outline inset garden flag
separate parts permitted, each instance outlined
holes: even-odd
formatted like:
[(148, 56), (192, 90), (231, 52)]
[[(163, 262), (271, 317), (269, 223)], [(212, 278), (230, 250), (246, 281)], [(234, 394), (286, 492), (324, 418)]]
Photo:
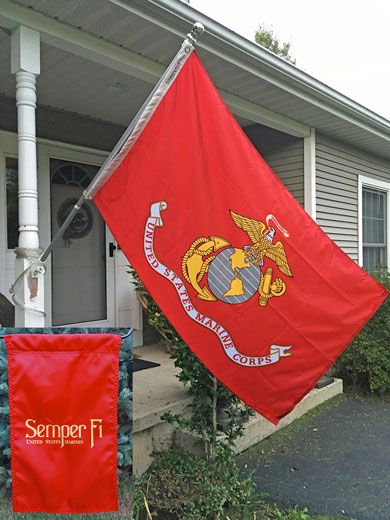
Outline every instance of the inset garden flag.
[(117, 485), (117, 417), (118, 395), (118, 362), (121, 339), (119, 335), (98, 334), (18, 335), (5, 336), (8, 355), (9, 392), (11, 428), (11, 457), (13, 510), (18, 512), (81, 513), (114, 511), (118, 510)]
[(261, 157), (224, 104), (197, 56), (193, 54), (171, 66), (120, 152), (91, 189), (94, 200), (124, 252), (149, 292), (186, 343), (215, 376), (244, 401), (274, 423), (289, 412), (316, 383), (384, 300), (387, 291), (338, 248), (301, 207)]

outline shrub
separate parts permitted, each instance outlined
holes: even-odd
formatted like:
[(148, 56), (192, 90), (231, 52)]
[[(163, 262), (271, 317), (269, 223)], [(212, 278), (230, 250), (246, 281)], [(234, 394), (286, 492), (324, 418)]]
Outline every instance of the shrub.
[(162, 419), (193, 432), (204, 448), (206, 456), (213, 458), (218, 452), (220, 456), (228, 457), (237, 438), (243, 434), (245, 423), (254, 412), (214, 377), (205, 366), (192, 352), (182, 339), (143, 286), (135, 271), (131, 269), (132, 280), (135, 285), (139, 299), (145, 310), (150, 324), (160, 332), (174, 361), (175, 366), (179, 368), (178, 378), (184, 385), (188, 385), (189, 392), (192, 397), (191, 410), (191, 415), (189, 419), (181, 415), (174, 415), (169, 412), (163, 415)]
[[(204, 520), (220, 518), (227, 518), (223, 514), (227, 508), (246, 503), (253, 488), (252, 482), (240, 480), (236, 464), (231, 461), (227, 462), (217, 457), (214, 461), (178, 450), (171, 450), (156, 456), (154, 462), (146, 475), (136, 484), (134, 496), (144, 495), (146, 499), (151, 512), (155, 518), (197, 520)], [(139, 515), (144, 509), (143, 501), (141, 499), (133, 501), (135, 518), (143, 518)]]
[[(336, 374), (343, 378), (346, 383), (352, 385), (357, 388), (374, 393), (382, 394), (390, 390), (390, 300), (388, 297), (373, 317), (365, 326), (338, 360), (335, 365), (335, 370)], [(381, 272), (374, 277), (388, 289), (390, 289), (390, 272)]]
[(144, 476), (135, 482), (133, 493), (133, 520), (294, 520), (341, 520), (330, 516), (314, 516), (305, 508), (281, 509), (276, 505), (266, 501), (263, 494), (256, 492), (253, 482), (240, 478), (235, 460), (227, 462), (218, 457), (213, 460), (176, 450), (170, 450), (156, 456), (152, 466)]

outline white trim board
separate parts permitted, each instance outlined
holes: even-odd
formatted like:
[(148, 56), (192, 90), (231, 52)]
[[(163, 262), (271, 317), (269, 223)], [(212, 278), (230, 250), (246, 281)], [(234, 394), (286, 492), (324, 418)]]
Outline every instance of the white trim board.
[(316, 220), (316, 142), (315, 129), (311, 128), (310, 136), (304, 138), (304, 210), (310, 215), (315, 222)]
[(387, 237), (387, 268), (390, 269), (390, 182), (387, 182), (373, 178), (360, 175), (358, 177), (358, 260), (359, 266), (363, 267), (363, 243), (362, 198), (362, 191), (363, 187), (370, 187), (387, 193), (386, 202), (387, 200), (386, 215), (387, 219), (386, 223)]

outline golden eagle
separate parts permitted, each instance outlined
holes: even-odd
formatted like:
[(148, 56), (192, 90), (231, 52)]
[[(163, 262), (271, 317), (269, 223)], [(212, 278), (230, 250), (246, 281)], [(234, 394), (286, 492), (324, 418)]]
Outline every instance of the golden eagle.
[(263, 259), (264, 256), (276, 262), (277, 265), (281, 272), (288, 276), (292, 276), (284, 248), (281, 242), (279, 241), (274, 244), (268, 239), (265, 231), (272, 229), (269, 227), (267, 228), (262, 222), (242, 216), (232, 211), (230, 211), (232, 219), (237, 226), (248, 234), (253, 244), (246, 252), (251, 262), (258, 266)]

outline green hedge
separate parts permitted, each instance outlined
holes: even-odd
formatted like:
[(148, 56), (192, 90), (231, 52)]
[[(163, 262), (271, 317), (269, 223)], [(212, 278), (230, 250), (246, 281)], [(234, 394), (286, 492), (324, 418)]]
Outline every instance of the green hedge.
[[(132, 336), (122, 340), (120, 352), (119, 375), (118, 427), (118, 469), (130, 473), (132, 461), (132, 393), (130, 364), (132, 360)], [(4, 339), (0, 339), (0, 346), (0, 486), (10, 487), (11, 482), (10, 443), (10, 437), (8, 391), (7, 354)], [(15, 333), (67, 334), (72, 333), (118, 333), (123, 335), (128, 329), (100, 328), (62, 328), (54, 329), (46, 328), (42, 329), (32, 328), (19, 329), (5, 328), (0, 328), (0, 335)]]
[[(338, 360), (335, 365), (335, 373), (343, 379), (347, 385), (351, 385), (355, 388), (373, 393), (382, 394), (390, 391), (390, 298), (387, 299), (373, 317), (366, 325)], [(386, 272), (382, 272), (374, 277), (390, 291), (390, 273)]]

